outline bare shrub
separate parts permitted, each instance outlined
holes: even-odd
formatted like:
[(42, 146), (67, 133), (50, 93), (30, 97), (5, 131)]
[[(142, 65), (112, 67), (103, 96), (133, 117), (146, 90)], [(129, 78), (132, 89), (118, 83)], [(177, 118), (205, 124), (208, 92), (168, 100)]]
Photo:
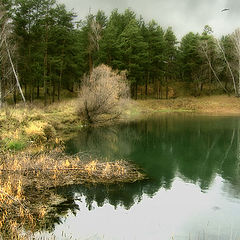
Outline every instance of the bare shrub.
[(95, 68), (94, 68), (90, 76), (86, 76), (84, 77), (80, 94), (79, 99), (78, 113), (80, 117), (88, 123), (95, 123), (95, 122), (111, 120), (120, 116), (122, 112), (124, 104), (129, 96), (129, 87), (126, 81), (126, 76), (125, 72), (120, 72), (118, 75), (118, 72), (111, 69), (111, 67), (105, 65), (101, 65)]

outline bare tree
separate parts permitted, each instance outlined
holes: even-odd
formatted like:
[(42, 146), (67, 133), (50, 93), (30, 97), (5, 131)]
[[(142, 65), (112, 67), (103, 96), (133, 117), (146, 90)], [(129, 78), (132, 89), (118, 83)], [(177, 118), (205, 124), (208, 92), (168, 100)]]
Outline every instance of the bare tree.
[[(214, 39), (215, 45), (217, 49), (216, 49), (218, 52), (218, 56), (222, 56), (224, 63), (223, 65), (213, 66), (213, 62), (211, 58), (211, 55), (209, 51), (208, 41), (206, 40), (201, 41), (200, 46), (200, 51), (206, 58), (209, 66), (214, 75), (216, 80), (226, 93), (230, 93), (227, 89), (223, 84), (219, 78), (218, 75), (219, 70), (222, 71), (222, 70), (225, 66), (230, 75), (230, 77), (232, 81), (234, 92), (237, 97), (240, 97), (240, 29), (237, 29), (231, 36), (230, 40), (232, 43), (234, 47), (230, 50), (230, 56), (234, 55), (234, 57), (229, 57), (229, 53), (225, 48), (223, 42), (219, 41), (218, 39)], [(238, 73), (238, 77), (236, 77), (236, 73)]]
[(2, 65), (4, 61), (4, 55), (2, 49), (4, 42), (4, 38), (6, 26), (6, 22), (4, 18), (4, 10), (3, 5), (4, 4), (0, 3), (0, 24), (1, 28), (0, 35), (0, 69), (1, 67), (0, 72), (0, 108), (2, 107), (3, 101), (3, 77), (2, 70), (3, 72)]
[(239, 94), (237, 90), (235, 78), (231, 67), (230, 63), (227, 58), (226, 55), (224, 47), (223, 47), (219, 41), (220, 40), (216, 40), (216, 44), (221, 52), (227, 67), (231, 76), (233, 84), (235, 94), (237, 95), (235, 96), (239, 96)]
[(236, 71), (238, 74), (238, 81), (236, 81), (236, 86), (237, 84), (236, 90), (236, 94), (239, 98), (240, 96), (240, 28), (239, 28), (235, 30), (231, 37), (233, 42), (234, 48), (234, 54), (236, 58), (237, 62), (236, 66), (235, 64)]
[[(4, 5), (1, 1), (0, 4), (0, 24), (1, 28), (0, 35), (0, 108), (1, 108), (5, 97), (10, 93), (17, 87), (19, 90), (23, 100), (25, 103), (25, 99), (21, 88), (16, 70), (14, 64), (12, 56), (15, 52), (16, 51), (16, 47), (15, 45), (11, 43), (10, 38), (11, 40), (11, 25), (7, 14), (5, 10)], [(16, 79), (13, 83), (12, 79)], [(7, 87), (9, 88), (7, 92), (6, 91)]]
[(85, 76), (83, 82), (79, 98), (78, 114), (88, 123), (111, 120), (115, 118), (119, 117), (122, 112), (124, 104), (129, 96), (129, 87), (126, 81), (126, 76), (125, 72), (121, 72), (113, 71), (109, 66), (101, 65), (95, 68), (94, 68), (90, 76)]
[[(228, 91), (224, 86), (218, 76), (216, 69), (214, 69), (212, 62), (211, 56), (209, 55), (211, 55), (209, 49), (208, 42), (209, 41), (205, 40), (200, 43), (200, 53), (206, 57), (207, 63), (212, 72), (213, 73), (216, 80), (226, 93), (228, 93)], [(219, 45), (220, 45), (219, 41), (218, 44)], [(221, 50), (222, 51), (223, 51), (222, 47)], [(224, 55), (225, 57), (225, 52)], [(226, 60), (226, 57), (225, 58)]]
[(95, 50), (93, 49), (99, 50), (99, 42), (101, 38), (101, 34), (102, 28), (100, 24), (94, 19), (93, 19), (90, 26), (91, 31), (89, 33), (89, 38), (90, 46), (91, 50)]
[(93, 56), (92, 56), (94, 51), (98, 51), (99, 49), (99, 42), (101, 38), (102, 26), (97, 22), (95, 18), (92, 18), (90, 21), (90, 30), (88, 34), (89, 46), (88, 45), (89, 63), (89, 69), (90, 75), (94, 66), (93, 65)]

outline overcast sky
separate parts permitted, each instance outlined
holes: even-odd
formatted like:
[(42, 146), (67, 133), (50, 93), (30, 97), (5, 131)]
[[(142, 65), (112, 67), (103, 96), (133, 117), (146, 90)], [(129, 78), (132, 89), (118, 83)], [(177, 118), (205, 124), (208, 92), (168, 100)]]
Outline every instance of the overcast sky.
[[(153, 19), (159, 23), (163, 28), (167, 28), (168, 26), (172, 26), (174, 31), (178, 38), (180, 38), (187, 33), (191, 31), (201, 33), (206, 24), (210, 25), (213, 29), (214, 35), (220, 37), (221, 35), (231, 33), (238, 27), (240, 27), (240, 0), (57, 0), (61, 3), (64, 3), (69, 10), (74, 9), (74, 11), (81, 18), (85, 17), (89, 12), (89, 8), (93, 14), (99, 9), (103, 10), (108, 16), (115, 7), (121, 12), (128, 8), (130, 8), (135, 11), (138, 15), (142, 15), (145, 20), (148, 21)], [(225, 8), (229, 8), (229, 11), (222, 12), (220, 11)]]

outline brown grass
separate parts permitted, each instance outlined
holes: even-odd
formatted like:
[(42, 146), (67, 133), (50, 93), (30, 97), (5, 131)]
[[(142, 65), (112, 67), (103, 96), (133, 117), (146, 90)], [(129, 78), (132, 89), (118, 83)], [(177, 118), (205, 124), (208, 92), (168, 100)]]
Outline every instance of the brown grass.
[[(0, 166), (0, 173), (16, 174), (23, 175), (28, 178), (30, 176), (36, 178), (38, 183), (41, 183), (41, 188), (45, 185), (47, 187), (60, 186), (75, 183), (103, 183), (126, 182), (133, 182), (140, 179), (144, 176), (139, 172), (135, 166), (128, 162), (121, 160), (113, 162), (103, 161), (99, 161), (89, 156), (84, 155), (83, 157), (75, 156), (69, 156), (64, 154), (61, 148), (57, 148), (48, 152), (40, 152), (33, 154), (24, 152), (16, 154), (14, 153), (5, 153), (4, 155), (0, 155), (1, 159)], [(53, 184), (52, 179), (56, 179), (55, 178), (59, 180)], [(46, 181), (49, 176), (50, 178), (50, 182)], [(45, 178), (42, 178), (43, 174)]]
[(68, 100), (60, 103), (56, 103), (50, 106), (45, 108), (40, 105), (30, 105), (26, 106), (20, 105), (13, 107), (9, 106), (4, 109), (0, 109), (0, 149), (12, 149), (14, 150), (22, 147), (40, 147), (45, 146), (47, 142), (55, 141), (67, 136), (73, 132), (74, 132), (82, 127), (81, 122), (79, 118), (76, 113), (76, 100)]
[(166, 100), (157, 100), (153, 99), (145, 100), (138, 100), (134, 102), (130, 110), (130, 111), (136, 114), (160, 112), (182, 112), (186, 111), (200, 113), (214, 114), (221, 115), (225, 115), (240, 114), (240, 99), (232, 96), (229, 97), (224, 95), (219, 95), (217, 96), (191, 97), (183, 97), (174, 99)]
[(134, 165), (128, 162), (121, 160), (114, 162), (100, 162), (90, 157), (85, 157), (84, 161), (77, 156), (67, 157), (61, 148), (57, 148), (49, 152), (40, 152), (37, 154), (23, 152), (16, 154), (8, 152), (0, 155), (0, 238), (6, 239), (26, 239), (26, 234), (30, 234), (38, 231), (47, 219), (44, 218), (51, 210), (51, 204), (57, 196), (53, 195), (50, 188), (72, 184), (97, 183), (111, 184), (115, 183), (134, 182), (144, 179), (145, 175), (140, 172)]

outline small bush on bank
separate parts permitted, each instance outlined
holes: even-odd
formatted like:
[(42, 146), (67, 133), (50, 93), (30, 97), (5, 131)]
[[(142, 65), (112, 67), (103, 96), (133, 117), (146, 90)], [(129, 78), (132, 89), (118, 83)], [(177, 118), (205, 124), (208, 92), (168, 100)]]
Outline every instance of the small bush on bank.
[(53, 126), (49, 125), (48, 123), (40, 121), (32, 121), (34, 122), (30, 122), (26, 128), (25, 126), (25, 133), (28, 138), (29, 139), (37, 143), (42, 143), (49, 140), (55, 139), (56, 135), (56, 131)]
[(125, 72), (118, 73), (117, 71), (113, 71), (109, 66), (101, 65), (93, 69), (92, 73), (84, 78), (79, 98), (78, 109), (78, 115), (86, 122), (90, 124), (101, 121), (106, 121), (120, 116), (123, 109), (124, 104), (129, 96), (129, 87), (126, 80), (126, 76)]
[(43, 129), (44, 134), (47, 140), (52, 140), (56, 138), (56, 132), (55, 128), (51, 125), (45, 125)]
[(45, 123), (40, 121), (33, 121), (35, 122), (30, 122), (26, 128), (25, 126), (25, 132), (27, 137), (31, 140), (37, 142), (42, 142), (46, 141), (46, 138), (44, 132)]

